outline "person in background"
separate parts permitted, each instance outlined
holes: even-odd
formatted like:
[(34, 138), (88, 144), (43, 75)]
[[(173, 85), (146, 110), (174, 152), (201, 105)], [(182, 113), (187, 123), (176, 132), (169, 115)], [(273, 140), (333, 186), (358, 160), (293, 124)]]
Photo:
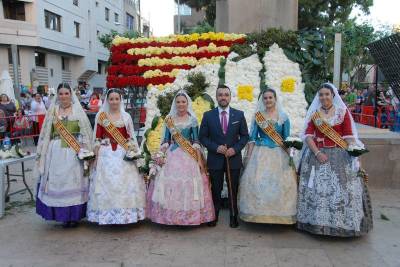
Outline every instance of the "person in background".
[(4, 111), (0, 109), (0, 138), (2, 139), (4, 138), (7, 131), (7, 127), (8, 125), (6, 117)]
[(82, 95), (82, 100), (88, 110), (88, 107), (93, 91), (89, 86), (89, 84), (85, 84), (84, 87), (84, 94), (80, 94)]
[(97, 93), (93, 93), (90, 98), (89, 105), (89, 111), (94, 113), (98, 112), (102, 104), (102, 102), (98, 94)]
[(21, 106), (19, 107), (25, 110), (28, 110), (29, 109), (29, 105), (30, 99), (29, 101), (28, 97), (26, 93), (21, 93), (20, 96)]
[(354, 89), (350, 88), (345, 98), (345, 101), (350, 111), (353, 112), (355, 109), (356, 102), (357, 96)]
[(28, 118), (25, 115), (25, 113), (23, 109), (21, 108), (19, 108), (16, 113), (15, 116), (15, 120), (13, 126), (13, 130), (12, 135), (13, 137), (17, 137), (27, 135), (30, 127)]
[(50, 101), (49, 98), (48, 93), (44, 93), (42, 99), (45, 105), (46, 109), (48, 109), (50, 105)]
[(14, 114), (16, 111), (16, 106), (14, 102), (12, 102), (10, 98), (6, 94), (2, 94), (0, 97), (0, 109), (4, 112), (5, 116), (5, 118), (7, 121), (7, 127), (6, 132), (9, 133), (11, 132), (11, 127), (13, 123), (13, 118)]
[(8, 117), (12, 117), (16, 111), (16, 106), (10, 99), (6, 94), (2, 94), (0, 97), (0, 109), (3, 110), (7, 118)]
[[(34, 96), (34, 98), (31, 103), (31, 107), (30, 111), (32, 115), (36, 115), (32, 118), (33, 120), (33, 134), (34, 134), (38, 135), (40, 131), (39, 122), (40, 122), (40, 118), (46, 114), (46, 108), (41, 96), (38, 92)], [(37, 145), (38, 143), (38, 136), (34, 136), (34, 144)]]

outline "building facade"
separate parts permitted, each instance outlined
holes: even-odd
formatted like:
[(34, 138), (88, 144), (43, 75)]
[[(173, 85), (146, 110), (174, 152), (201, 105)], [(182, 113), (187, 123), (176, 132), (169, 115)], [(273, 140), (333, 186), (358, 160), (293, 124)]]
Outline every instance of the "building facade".
[(270, 28), (281, 28), (285, 30), (297, 30), (298, 24), (298, 0), (260, 0), (256, 1), (230, 0), (220, 0), (216, 2), (216, 21), (215, 25), (217, 31), (233, 33), (247, 33), (264, 30)]
[(120, 32), (139, 29), (138, 17), (139, 19), (138, 0), (28, 0), (24, 1), (2, 0), (0, 4), (0, 73), (4, 70), (8, 70), (14, 79), (14, 75), (12, 65), (10, 44), (18, 45), (18, 59), (19, 81), (21, 85), (35, 88), (39, 86), (50, 87), (55, 87), (61, 82), (68, 82), (74, 87), (81, 83), (87, 83), (94, 88), (106, 88), (106, 76), (105, 69), (109, 56), (108, 50), (104, 48), (98, 37), (113, 30)]
[[(175, 34), (184, 33), (188, 33), (195, 27), (200, 23), (204, 21), (205, 17), (205, 12), (206, 11), (202, 10), (197, 11), (195, 8), (191, 8), (186, 5), (176, 5), (176, 11), (174, 17), (174, 32)], [(178, 12), (180, 15), (180, 21), (181, 27), (180, 26), (180, 31), (179, 33), (178, 20)]]

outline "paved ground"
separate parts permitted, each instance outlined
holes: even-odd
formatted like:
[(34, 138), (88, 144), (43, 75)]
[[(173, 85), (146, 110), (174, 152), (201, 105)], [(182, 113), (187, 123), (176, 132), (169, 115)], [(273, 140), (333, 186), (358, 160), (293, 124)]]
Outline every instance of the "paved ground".
[[(400, 266), (400, 190), (375, 190), (371, 189), (374, 208), (374, 218), (375, 228), (367, 237), (344, 239), (314, 236), (297, 231), (294, 227), (271, 225), (246, 224), (242, 222), (239, 229), (230, 229), (228, 225), (228, 212), (224, 212), (220, 223), (216, 228), (200, 227), (187, 228), (158, 226), (147, 222), (136, 225), (109, 227), (102, 227), (84, 222), (77, 229), (64, 229), (58, 225), (44, 221), (35, 214), (33, 206), (27, 202), (28, 198), (27, 194), (18, 195), (11, 198), (6, 217), (0, 220), (0, 266), (35, 266), (46, 267), (61, 266), (222, 266), (355, 266)], [(19, 187), (13, 183), (13, 190)]]

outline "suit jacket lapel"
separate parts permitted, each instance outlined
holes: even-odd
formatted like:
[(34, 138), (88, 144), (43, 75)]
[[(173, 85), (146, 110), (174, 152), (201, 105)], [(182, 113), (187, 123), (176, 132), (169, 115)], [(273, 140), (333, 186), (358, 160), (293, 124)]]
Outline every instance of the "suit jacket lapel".
[(217, 121), (217, 127), (222, 135), (223, 135), (223, 132), (220, 118), (219, 113), (218, 107), (214, 109), (215, 118)]
[(231, 126), (234, 121), (233, 121), (235, 117), (234, 114), (234, 110), (233, 112), (232, 108), (230, 108), (229, 119), (227, 133), (228, 134), (231, 128)]

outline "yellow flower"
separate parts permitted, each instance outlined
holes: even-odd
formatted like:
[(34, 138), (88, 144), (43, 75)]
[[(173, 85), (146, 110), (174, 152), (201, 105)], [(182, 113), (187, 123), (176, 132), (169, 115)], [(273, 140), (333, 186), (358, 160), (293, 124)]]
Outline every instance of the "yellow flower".
[(296, 85), (296, 79), (293, 77), (286, 77), (282, 80), (281, 87), (281, 91), (287, 93), (293, 93), (295, 91)]
[(203, 116), (204, 112), (205, 112), (211, 109), (211, 103), (207, 101), (202, 97), (198, 97), (193, 101), (192, 106), (199, 124), (201, 123)]
[(254, 101), (253, 100), (253, 93), (254, 87), (250, 85), (238, 85), (237, 91), (238, 99), (241, 100), (247, 100), (250, 102)]
[(233, 34), (209, 32), (210, 33), (201, 33), (203, 34), (196, 33), (184, 35), (172, 35), (165, 37), (161, 37), (137, 38), (131, 39), (124, 37), (117, 36), (114, 38), (112, 43), (117, 46), (121, 44), (130, 43), (134, 44), (137, 43), (148, 43), (152, 42), (163, 43), (170, 43), (178, 41), (181, 42), (196, 42), (200, 40), (205, 40), (218, 41), (223, 40), (228, 41), (232, 41), (246, 37), (244, 34)]
[(163, 129), (163, 124), (164, 122), (162, 118), (160, 118), (157, 125), (155, 129), (150, 131), (147, 137), (146, 142), (147, 147), (150, 153), (152, 154), (158, 151), (160, 147), (161, 143), (161, 137)]

